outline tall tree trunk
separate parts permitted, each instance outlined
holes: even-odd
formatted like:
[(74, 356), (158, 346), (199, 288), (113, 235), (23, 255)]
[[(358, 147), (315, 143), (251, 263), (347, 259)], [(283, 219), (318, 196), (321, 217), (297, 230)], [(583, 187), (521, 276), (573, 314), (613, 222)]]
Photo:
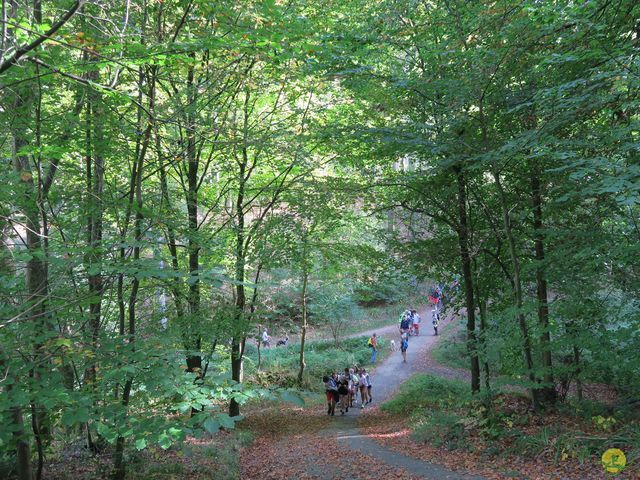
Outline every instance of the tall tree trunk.
[(515, 301), (517, 313), (516, 314), (523, 341), (523, 354), (528, 377), (531, 384), (531, 391), (533, 403), (536, 410), (540, 408), (540, 404), (534, 369), (531, 342), (525, 315), (522, 310), (523, 306), (523, 299), (520, 264), (512, 229), (510, 215), (506, 197), (497, 167), (494, 167), (493, 176), (498, 192), (501, 205), (504, 232), (508, 242), (513, 271), (513, 284)]
[[(161, 190), (161, 194), (166, 211), (164, 215), (170, 216), (172, 211), (172, 204), (170, 199), (165, 162), (161, 146), (161, 141), (157, 124), (154, 123), (154, 131), (156, 154), (159, 165), (159, 169)], [(179, 273), (179, 266), (177, 246), (176, 234), (171, 222), (167, 222), (167, 246), (171, 259), (171, 265), (175, 274)], [(179, 276), (175, 275), (171, 286), (171, 290), (176, 310), (176, 316), (181, 326), (184, 321), (184, 307), (182, 302), (181, 283)], [(184, 335), (183, 343), (187, 344), (187, 339)]]
[(307, 328), (307, 293), (308, 279), (307, 242), (306, 234), (303, 240), (303, 277), (301, 297), (302, 307), (302, 331), (300, 345), (298, 384), (302, 387), (304, 370), (306, 365), (305, 362), (305, 347)]
[(536, 266), (536, 290), (538, 306), (538, 321), (540, 330), (541, 360), (543, 371), (544, 386), (540, 390), (540, 401), (545, 404), (555, 404), (557, 397), (553, 372), (549, 318), (548, 295), (544, 264), (545, 258), (542, 207), (542, 199), (540, 173), (537, 165), (534, 161), (531, 167), (531, 184), (534, 224), (534, 235)]
[[(191, 319), (190, 323), (199, 324), (195, 320), (200, 314), (200, 296), (199, 257), (200, 247), (198, 237), (198, 176), (199, 164), (195, 141), (196, 119), (193, 112), (196, 100), (196, 88), (194, 74), (194, 67), (190, 65), (187, 75), (187, 93), (188, 103), (186, 116), (187, 134), (187, 147), (186, 156), (188, 164), (187, 179), (188, 188), (187, 195), (187, 207), (189, 236), (188, 240), (189, 274), (189, 293), (188, 300)], [(199, 376), (202, 372), (202, 358), (200, 354), (201, 346), (201, 335), (197, 325), (195, 331), (189, 328), (189, 342), (186, 361), (188, 372), (196, 372)], [(190, 54), (191, 58), (195, 58), (195, 54)]]
[[(245, 277), (245, 244), (244, 227), (245, 219), (244, 208), (245, 176), (246, 164), (243, 158), (239, 172), (239, 190), (236, 205), (236, 260), (235, 264), (236, 298), (235, 306), (236, 308), (236, 319), (237, 331), (241, 330), (242, 319), (246, 302), (244, 285)], [(243, 334), (236, 333), (232, 341), (231, 361), (232, 379), (238, 383), (242, 383), (242, 355), (241, 346)], [(239, 405), (235, 399), (231, 399), (229, 410), (230, 416), (236, 416), (240, 414)]]
[[(245, 337), (243, 325), (243, 319), (246, 300), (244, 283), (246, 270), (245, 213), (244, 208), (246, 183), (248, 179), (246, 172), (249, 164), (248, 151), (248, 127), (249, 115), (248, 108), (250, 95), (248, 87), (245, 92), (243, 127), (243, 142), (241, 157), (238, 161), (238, 192), (236, 200), (236, 235), (235, 260), (236, 304), (236, 332), (232, 338), (231, 365), (232, 380), (241, 383), (243, 366), (243, 348)], [(229, 407), (229, 416), (236, 416), (240, 414), (239, 402), (232, 398)]]
[[(86, 106), (87, 118), (86, 141), (86, 205), (87, 237), (88, 251), (85, 261), (88, 274), (89, 302), (89, 326), (91, 338), (91, 346), (95, 358), (100, 330), (103, 281), (100, 267), (102, 254), (100, 252), (102, 240), (103, 206), (104, 165), (103, 148), (104, 139), (103, 130), (103, 111), (99, 94), (91, 90), (88, 95), (89, 99)], [(97, 365), (93, 360), (87, 370), (86, 383), (91, 384), (95, 383), (97, 372)], [(92, 72), (92, 79), (97, 82), (97, 72)]]
[[(140, 262), (141, 245), (144, 236), (142, 227), (143, 215), (142, 209), (143, 205), (142, 190), (143, 169), (147, 150), (149, 145), (154, 121), (150, 118), (142, 139), (138, 144), (136, 150), (137, 155), (132, 174), (132, 180), (130, 184), (134, 185), (135, 199), (134, 239), (133, 258), (134, 265)], [(128, 320), (127, 341), (132, 355), (135, 351), (136, 331), (136, 310), (140, 285), (140, 279), (139, 275), (134, 275), (131, 284), (131, 288), (128, 301), (127, 316)], [(122, 435), (117, 437), (114, 455), (114, 472), (113, 476), (115, 480), (124, 480), (126, 475), (126, 465), (124, 457), (125, 439)], [(122, 394), (121, 403), (124, 410), (124, 415), (128, 415), (128, 411), (133, 381), (130, 375), (125, 382)], [(155, 75), (151, 75), (148, 81), (149, 110), (154, 112), (155, 104)], [(144, 81), (144, 75), (141, 68), (139, 75), (138, 91), (142, 92)], [(141, 114), (139, 110), (139, 125), (141, 125)], [(134, 197), (129, 196), (131, 205)], [(129, 222), (129, 214), (124, 221)]]
[(467, 313), (467, 347), (470, 358), (471, 374), (471, 389), (474, 394), (480, 390), (480, 371), (479, 360), (477, 350), (477, 341), (475, 329), (475, 307), (472, 268), (469, 246), (468, 223), (466, 208), (467, 201), (465, 180), (461, 165), (457, 165), (454, 169), (456, 175), (458, 190), (458, 238), (463, 275), (465, 292), (465, 298)]
[[(12, 124), (12, 149), (14, 168), (19, 176), (22, 189), (19, 201), (19, 208), (25, 219), (25, 246), (30, 257), (26, 264), (25, 274), (26, 292), (25, 311), (32, 329), (31, 338), (35, 338), (34, 344), (34, 364), (38, 359), (41, 354), (41, 347), (45, 342), (44, 334), (45, 328), (41, 328), (46, 321), (46, 270), (43, 263), (44, 258), (41, 241), (40, 211), (33, 176), (28, 157), (22, 150), (28, 146), (28, 141), (24, 135), (29, 129), (26, 97), (27, 93), (24, 89), (19, 89), (15, 94), (13, 105), (16, 113), (20, 120), (16, 119)], [(16, 449), (17, 471), (19, 478), (32, 480), (31, 452), (24, 428), (22, 407), (13, 405), (11, 417), (18, 432), (14, 433), (16, 440)]]

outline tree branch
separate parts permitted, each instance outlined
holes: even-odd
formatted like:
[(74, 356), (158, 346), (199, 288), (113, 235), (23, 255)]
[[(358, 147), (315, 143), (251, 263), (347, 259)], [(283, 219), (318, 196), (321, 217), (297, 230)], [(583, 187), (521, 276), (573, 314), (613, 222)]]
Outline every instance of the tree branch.
[(57, 32), (61, 27), (67, 23), (76, 12), (80, 9), (84, 2), (84, 0), (76, 0), (73, 6), (56, 23), (51, 26), (52, 27), (32, 42), (17, 49), (12, 56), (0, 64), (0, 74), (4, 72), (17, 63), (23, 56), (36, 48), (46, 40)]

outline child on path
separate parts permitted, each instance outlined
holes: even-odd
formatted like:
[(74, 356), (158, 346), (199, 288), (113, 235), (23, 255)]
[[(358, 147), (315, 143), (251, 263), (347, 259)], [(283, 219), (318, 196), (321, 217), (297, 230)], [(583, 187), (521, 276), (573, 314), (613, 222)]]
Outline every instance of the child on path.
[(406, 354), (408, 347), (408, 341), (407, 334), (403, 333), (401, 337), (401, 343), (400, 348), (403, 359), (403, 363), (407, 362), (406, 358)]

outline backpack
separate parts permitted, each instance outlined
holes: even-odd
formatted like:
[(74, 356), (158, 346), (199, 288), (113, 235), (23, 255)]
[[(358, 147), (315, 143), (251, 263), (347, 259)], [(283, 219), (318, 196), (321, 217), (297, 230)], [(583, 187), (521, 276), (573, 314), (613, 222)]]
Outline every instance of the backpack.
[(373, 348), (373, 345), (372, 340), (373, 339), (369, 338), (367, 344), (368, 347)]
[(408, 329), (409, 327), (409, 319), (407, 318), (403, 318), (402, 323), (401, 321), (400, 328), (403, 329)]

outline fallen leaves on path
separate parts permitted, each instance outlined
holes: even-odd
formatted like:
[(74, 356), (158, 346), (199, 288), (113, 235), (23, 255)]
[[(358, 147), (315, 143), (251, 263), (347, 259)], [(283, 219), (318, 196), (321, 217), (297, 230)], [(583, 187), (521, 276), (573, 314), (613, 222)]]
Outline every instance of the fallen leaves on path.
[(281, 407), (268, 412), (262, 411), (259, 416), (247, 418), (246, 425), (259, 435), (252, 445), (242, 450), (240, 460), (242, 480), (254, 479), (267, 480), (302, 479), (306, 480), (319, 479), (325, 480), (332, 479), (376, 480), (391, 478), (399, 480), (413, 480), (418, 478), (401, 469), (392, 467), (374, 458), (339, 444), (330, 426), (337, 426), (346, 419), (339, 417), (330, 417), (317, 410), (286, 408)]

